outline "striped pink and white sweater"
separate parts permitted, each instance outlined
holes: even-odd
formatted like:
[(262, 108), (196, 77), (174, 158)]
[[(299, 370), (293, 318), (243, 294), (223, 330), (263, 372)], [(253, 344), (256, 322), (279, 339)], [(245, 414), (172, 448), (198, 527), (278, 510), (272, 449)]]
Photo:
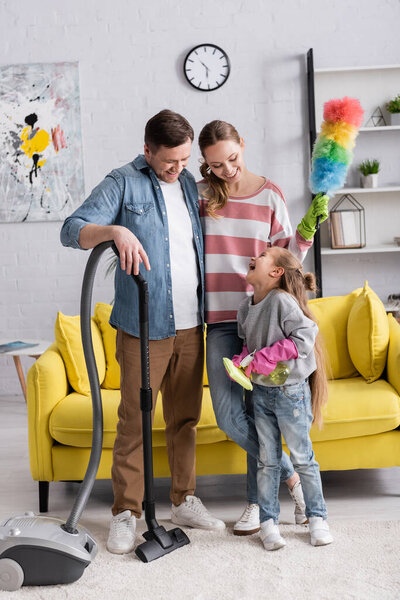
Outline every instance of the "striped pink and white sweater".
[(230, 197), (225, 207), (218, 212), (219, 218), (209, 217), (206, 212), (207, 199), (202, 195), (207, 185), (202, 182), (198, 183), (200, 214), (204, 237), (206, 306), (205, 321), (209, 323), (236, 321), (238, 308), (242, 300), (254, 291), (244, 277), (248, 270), (249, 258), (260, 254), (266, 246), (280, 246), (288, 249), (302, 262), (313, 242), (305, 240), (297, 231), (293, 236), (285, 199), (279, 187), (267, 179), (264, 185), (254, 195), (243, 197)]

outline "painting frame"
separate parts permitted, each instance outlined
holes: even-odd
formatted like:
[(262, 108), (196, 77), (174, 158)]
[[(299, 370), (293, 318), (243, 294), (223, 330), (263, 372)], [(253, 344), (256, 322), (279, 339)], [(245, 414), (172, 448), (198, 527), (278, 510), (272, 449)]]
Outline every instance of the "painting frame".
[(59, 62), (55, 63), (31, 63), (0, 66), (0, 222), (62, 221), (84, 201), (84, 180), (78, 62)]

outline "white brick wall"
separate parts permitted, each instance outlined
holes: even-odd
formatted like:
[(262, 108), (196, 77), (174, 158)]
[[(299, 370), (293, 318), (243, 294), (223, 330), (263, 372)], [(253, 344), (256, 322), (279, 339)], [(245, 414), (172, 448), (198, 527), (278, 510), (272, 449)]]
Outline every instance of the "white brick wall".
[[(147, 3), (134, 0), (71, 0), (67, 3), (51, 0), (40, 0), (34, 4), (25, 0), (0, 0), (0, 51), (2, 64), (33, 62), (79, 61), (85, 181), (87, 193), (112, 168), (126, 163), (142, 150), (144, 123), (159, 110), (168, 107), (186, 115), (198, 134), (203, 124), (217, 117), (233, 122), (245, 139), (247, 163), (251, 169), (276, 181), (285, 191), (294, 226), (310, 201), (306, 186), (308, 166), (308, 142), (305, 73), (305, 52), (313, 46), (317, 66), (400, 63), (400, 39), (398, 35), (400, 5), (397, 0), (375, 1), (341, 0), (286, 0), (281, 3), (262, 0), (188, 0), (184, 2), (153, 0)], [(22, 224), (0, 224), (1, 274), (0, 303), (0, 336), (13, 338), (28, 337), (53, 338), (54, 321), (58, 310), (68, 314), (78, 314), (82, 273), (89, 254), (64, 248), (59, 244), (60, 223), (26, 223)], [(208, 94), (197, 92), (186, 85), (182, 72), (182, 60), (191, 46), (206, 41), (222, 46), (231, 57), (232, 71), (228, 82), (221, 90)], [(392, 289), (396, 265), (394, 256), (377, 260), (364, 257), (360, 260), (360, 281), (346, 278), (338, 259), (330, 259), (327, 276), (349, 290), (361, 284), (364, 277), (384, 296)], [(0, 394), (20, 393), (12, 359), (0, 357)], [(99, 272), (94, 300), (110, 301), (113, 296), (112, 283)], [(197, 175), (199, 153), (195, 147), (189, 168)], [(334, 285), (324, 293), (341, 292)], [(33, 361), (23, 358), (25, 371)]]

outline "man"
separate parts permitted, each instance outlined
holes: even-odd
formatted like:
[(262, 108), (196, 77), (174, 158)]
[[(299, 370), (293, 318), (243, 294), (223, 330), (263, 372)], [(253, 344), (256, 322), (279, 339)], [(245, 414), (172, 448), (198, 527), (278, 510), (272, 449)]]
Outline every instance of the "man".
[(162, 393), (168, 455), (171, 477), (172, 523), (207, 529), (222, 529), (226, 524), (212, 516), (195, 495), (195, 446), (196, 428), (201, 410), (203, 367), (203, 318), (204, 284), (203, 244), (198, 209), (197, 190), (194, 178), (185, 168), (189, 159), (194, 135), (191, 125), (180, 115), (165, 109), (148, 121), (145, 130), (144, 155), (138, 155), (134, 161), (111, 172), (92, 192), (80, 208), (67, 218), (61, 230), (61, 241), (66, 246), (89, 249), (104, 241), (113, 240), (118, 248), (120, 260), (115, 279), (115, 301), (110, 320), (111, 325), (117, 329), (117, 359), (121, 368), (121, 400), (118, 413), (119, 418), (113, 456), (112, 479), (114, 496), (113, 513), (107, 547), (111, 553), (128, 553), (134, 549), (136, 519), (140, 517), (144, 491), (140, 393), (140, 350), (137, 288), (130, 273), (138, 274), (140, 261), (147, 268), (142, 274), (148, 280), (149, 294), (150, 382), (155, 400), (160, 389)]

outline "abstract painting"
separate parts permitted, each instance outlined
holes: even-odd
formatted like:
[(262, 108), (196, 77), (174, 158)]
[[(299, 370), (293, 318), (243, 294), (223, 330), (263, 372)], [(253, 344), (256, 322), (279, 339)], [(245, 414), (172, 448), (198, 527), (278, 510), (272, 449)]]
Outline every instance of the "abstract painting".
[(0, 66), (0, 222), (61, 221), (83, 202), (84, 188), (79, 91), (78, 63), (43, 63)]

